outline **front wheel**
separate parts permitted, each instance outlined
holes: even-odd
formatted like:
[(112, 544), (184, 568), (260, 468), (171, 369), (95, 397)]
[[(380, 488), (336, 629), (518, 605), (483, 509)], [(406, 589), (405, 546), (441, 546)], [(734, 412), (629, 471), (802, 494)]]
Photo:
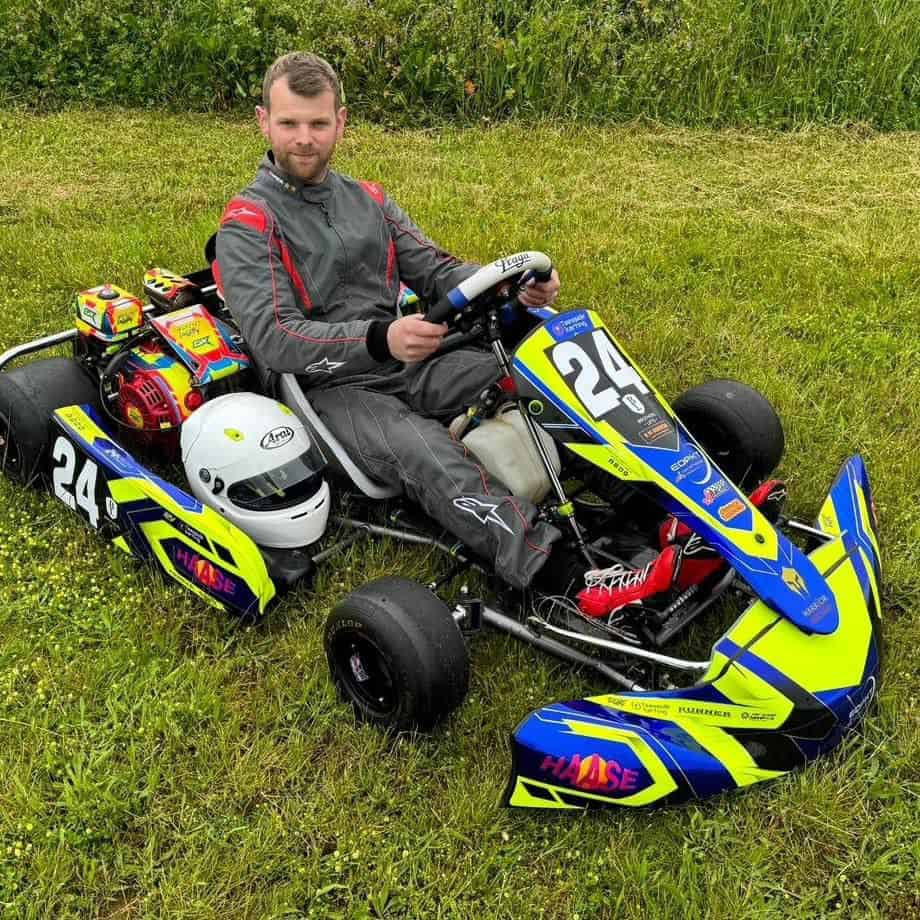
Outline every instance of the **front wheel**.
[(467, 692), (469, 680), (469, 660), (466, 645), (447, 605), (422, 585), (401, 577), (384, 577), (370, 582), (350, 593), (334, 608), (325, 625), (324, 644), (332, 680), (340, 695), (351, 704), (359, 720), (392, 731), (429, 730), (461, 703)]
[(671, 403), (675, 413), (693, 437), (731, 480), (745, 491), (750, 491), (769, 476), (778, 464), (784, 451), (784, 434), (779, 417), (771, 403), (759, 392), (746, 384), (728, 379), (714, 379), (688, 389)]

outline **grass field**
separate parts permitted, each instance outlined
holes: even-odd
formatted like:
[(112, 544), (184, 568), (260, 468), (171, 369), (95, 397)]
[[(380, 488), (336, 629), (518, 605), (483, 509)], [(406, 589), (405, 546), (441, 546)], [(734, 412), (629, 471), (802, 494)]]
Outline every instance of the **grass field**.
[[(874, 480), (887, 574), (884, 598), (888, 652), (878, 709), (841, 752), (789, 778), (739, 795), (657, 812), (552, 815), (499, 810), (511, 729), (531, 708), (598, 689), (590, 679), (497, 635), (475, 641), (470, 699), (435, 737), (389, 740), (355, 723), (328, 686), (319, 635), (326, 611), (346, 590), (383, 571), (423, 577), (434, 560), (389, 544), (363, 548), (320, 573), (315, 589), (286, 599), (261, 626), (243, 629), (98, 540), (60, 503), (0, 481), (0, 902), (9, 917), (765, 917), (920, 917), (920, 731), (915, 650), (920, 640), (920, 137), (823, 131), (790, 134), (696, 132), (640, 126), (601, 130), (513, 124), (491, 130), (393, 134), (365, 126), (350, 130), (337, 161), (343, 172), (380, 181), (439, 242), (461, 255), (482, 260), (526, 247), (550, 252), (564, 281), (561, 305), (597, 308), (666, 395), (713, 375), (737, 376), (764, 390), (785, 421), (792, 512), (810, 517), (847, 454), (862, 451)], [(198, 116), (79, 112), (42, 117), (0, 110), (0, 349), (69, 326), (73, 292), (108, 280), (138, 291), (145, 266), (191, 270), (226, 201), (252, 174), (262, 147), (250, 124)]]

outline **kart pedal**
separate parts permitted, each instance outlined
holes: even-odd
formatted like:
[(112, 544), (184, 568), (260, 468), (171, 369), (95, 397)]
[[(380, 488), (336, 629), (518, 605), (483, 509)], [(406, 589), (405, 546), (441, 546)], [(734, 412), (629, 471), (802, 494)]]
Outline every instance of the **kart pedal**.
[(669, 543), (655, 559), (642, 568), (632, 568), (617, 564), (606, 569), (592, 570), (585, 574), (586, 587), (577, 594), (578, 604), (582, 612), (589, 616), (598, 617), (606, 616), (628, 605), (637, 604), (645, 605), (670, 591), (678, 577), (681, 566), (682, 547)]

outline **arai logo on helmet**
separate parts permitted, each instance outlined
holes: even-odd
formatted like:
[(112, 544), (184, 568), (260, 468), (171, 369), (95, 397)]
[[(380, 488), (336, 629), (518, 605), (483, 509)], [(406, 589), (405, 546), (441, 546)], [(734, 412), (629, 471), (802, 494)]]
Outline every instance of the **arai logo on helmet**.
[(294, 436), (294, 430), (287, 426), (282, 426), (273, 429), (263, 436), (260, 443), (261, 448), (268, 450), (280, 447), (291, 441)]

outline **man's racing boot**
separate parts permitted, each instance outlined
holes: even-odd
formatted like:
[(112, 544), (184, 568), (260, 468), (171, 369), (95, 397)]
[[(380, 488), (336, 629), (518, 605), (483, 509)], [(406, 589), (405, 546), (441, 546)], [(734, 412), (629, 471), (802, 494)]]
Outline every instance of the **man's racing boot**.
[[(681, 591), (700, 583), (726, 568), (726, 562), (717, 551), (685, 524), (670, 516), (661, 526), (659, 532), (660, 545), (664, 548), (669, 545), (680, 545), (683, 550), (681, 567), (675, 586)], [(767, 480), (756, 488), (749, 497), (750, 501), (774, 526), (778, 521), (787, 496), (786, 485), (782, 480)]]
[(629, 604), (645, 604), (668, 592), (675, 583), (681, 564), (682, 548), (675, 543), (665, 547), (653, 561), (641, 568), (631, 568), (620, 563), (607, 568), (587, 571), (584, 576), (586, 587), (577, 594), (578, 607), (588, 616), (598, 618), (614, 612)]

